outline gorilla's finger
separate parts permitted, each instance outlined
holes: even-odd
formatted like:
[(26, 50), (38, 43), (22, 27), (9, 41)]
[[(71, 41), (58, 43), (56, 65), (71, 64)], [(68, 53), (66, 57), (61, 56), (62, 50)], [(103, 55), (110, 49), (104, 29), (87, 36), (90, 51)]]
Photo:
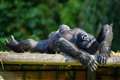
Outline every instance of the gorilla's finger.
[(100, 64), (95, 60), (95, 64), (98, 65)]
[(95, 71), (97, 68), (98, 63), (95, 61), (94, 61), (90, 63), (89, 66), (91, 71)]
[(95, 63), (94, 65), (97, 69), (98, 66), (99, 65)]
[(97, 69), (96, 66), (94, 66), (92, 67), (94, 71)]
[(102, 64), (103, 60), (103, 56), (100, 56), (100, 62), (99, 60), (100, 64)]
[(90, 71), (94, 72), (93, 71), (95, 70), (91, 67), (90, 66)]
[(95, 61), (94, 65), (93, 65), (97, 70), (98, 65), (99, 64)]
[(95, 66), (92, 66), (90, 67), (91, 71), (95, 71), (96, 70)]
[(105, 56), (104, 59), (103, 63), (106, 64), (106, 62), (107, 58)]

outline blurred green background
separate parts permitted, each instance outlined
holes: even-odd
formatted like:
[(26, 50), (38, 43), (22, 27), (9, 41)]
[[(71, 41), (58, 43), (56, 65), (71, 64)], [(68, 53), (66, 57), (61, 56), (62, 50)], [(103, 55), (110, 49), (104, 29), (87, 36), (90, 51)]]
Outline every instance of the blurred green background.
[(71, 28), (78, 27), (85, 29), (88, 32), (96, 36), (97, 36), (97, 33), (101, 24), (104, 24), (109, 23), (107, 24), (113, 23), (113, 27), (114, 37), (112, 48), (114, 50), (120, 50), (120, 43), (119, 45), (120, 37), (120, 9), (119, 11), (120, 5), (120, 1), (118, 0), (0, 0), (0, 51), (3, 50), (5, 50), (5, 38), (9, 37), (10, 35), (14, 35), (16, 39), (21, 39), (32, 38), (36, 40), (39, 40), (47, 38), (48, 34), (52, 31), (58, 30), (57, 29), (60, 24), (66, 24), (70, 26)]

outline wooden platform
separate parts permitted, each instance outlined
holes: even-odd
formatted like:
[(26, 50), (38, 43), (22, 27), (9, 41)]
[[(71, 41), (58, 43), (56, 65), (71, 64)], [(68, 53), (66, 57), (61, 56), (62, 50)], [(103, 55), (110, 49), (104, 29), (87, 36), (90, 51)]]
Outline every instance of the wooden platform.
[[(0, 52), (0, 59), (1, 63), (0, 70), (0, 80), (35, 80), (120, 80), (120, 57), (119, 53), (116, 53), (112, 52), (111, 56), (108, 60), (106, 65), (99, 65), (99, 66), (96, 72), (91, 72), (83, 67), (79, 62), (79, 61), (73, 59), (67, 56), (67, 59), (65, 55), (61, 54), (47, 54), (33, 53), (25, 52), (27, 53), (22, 53), (4, 52)], [(113, 59), (115, 59), (114, 62), (116, 63), (113, 63)]]

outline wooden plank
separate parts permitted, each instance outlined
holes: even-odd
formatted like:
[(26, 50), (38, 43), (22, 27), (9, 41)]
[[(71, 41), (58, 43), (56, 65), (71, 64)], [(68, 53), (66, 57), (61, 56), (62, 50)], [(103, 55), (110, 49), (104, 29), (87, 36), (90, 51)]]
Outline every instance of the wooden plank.
[[(30, 52), (22, 53), (7, 52), (0, 52), (0, 59), (1, 63), (6, 64), (42, 64), (46, 65), (48, 64), (57, 65), (55, 64), (60, 65), (80, 65), (79, 61), (74, 59), (67, 59), (67, 60), (66, 62), (66, 57), (64, 55), (60, 54), (47, 54), (43, 53), (45, 54), (35, 53), (28, 53)], [(112, 66), (114, 64), (115, 64), (114, 66), (120, 66), (120, 56), (111, 56), (107, 61), (107, 65), (103, 65), (106, 66)]]
[[(54, 65), (59, 64), (60, 65), (66, 63), (65, 57), (63, 55), (59, 54), (49, 54), (43, 53), (45, 54), (36, 53), (32, 53), (32, 54), (28, 52), (24, 53), (20, 53), (6, 52), (0, 52), (0, 60), (5, 64), (45, 64), (43, 65), (48, 64), (52, 64), (52, 65), (56, 64)], [(79, 65), (80, 65), (80, 63), (78, 64), (78, 61), (73, 59), (70, 59), (70, 62), (67, 63), (68, 66), (68, 64), (72, 64), (75, 65), (73, 64)]]

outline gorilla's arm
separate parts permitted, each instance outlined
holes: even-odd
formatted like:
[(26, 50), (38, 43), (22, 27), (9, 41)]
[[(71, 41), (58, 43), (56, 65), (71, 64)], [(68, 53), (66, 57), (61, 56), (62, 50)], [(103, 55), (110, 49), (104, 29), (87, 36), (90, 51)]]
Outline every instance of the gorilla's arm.
[(103, 53), (109, 53), (111, 49), (111, 46), (113, 38), (112, 25), (109, 25), (107, 24), (103, 26), (100, 33), (97, 38), (97, 40), (100, 44), (100, 52)]
[(109, 55), (111, 50), (111, 46), (113, 38), (112, 25), (109, 25), (107, 24), (103, 26), (97, 38), (97, 40), (99, 43), (100, 44), (99, 51), (100, 55), (99, 53), (97, 60), (98, 58), (99, 63), (106, 63), (107, 58), (110, 56), (111, 55)]
[(61, 51), (67, 54), (68, 55), (69, 55), (76, 59), (80, 60), (81, 64), (82, 64), (87, 67), (92, 71), (96, 70), (98, 64), (95, 58), (95, 56), (91, 55), (88, 53), (79, 49), (73, 44), (67, 40), (63, 38), (60, 38), (58, 41), (56, 46), (61, 50), (59, 51)]

